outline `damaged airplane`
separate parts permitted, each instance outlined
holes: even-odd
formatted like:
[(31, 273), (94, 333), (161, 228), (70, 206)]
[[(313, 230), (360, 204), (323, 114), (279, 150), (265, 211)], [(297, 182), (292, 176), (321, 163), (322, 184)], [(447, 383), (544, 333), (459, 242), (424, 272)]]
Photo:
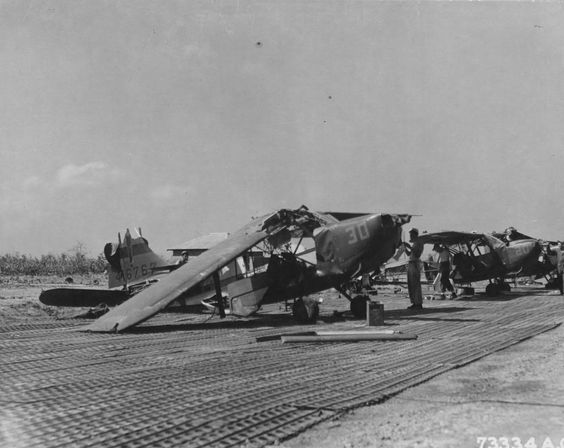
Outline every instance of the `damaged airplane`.
[[(412, 214), (358, 214), (313, 212), (303, 206), (295, 210), (283, 209), (254, 220), (224, 240), (154, 283), (84, 328), (88, 332), (119, 332), (145, 321), (179, 299), (187, 306), (201, 303), (203, 285), (207, 282), (212, 286), (219, 317), (225, 317), (226, 311), (238, 316), (248, 316), (259, 310), (262, 304), (294, 298), (293, 314), (299, 321), (314, 321), (318, 313), (318, 304), (306, 295), (334, 287), (350, 300), (353, 313), (360, 316), (366, 309), (366, 296), (350, 297), (346, 290), (347, 283), (364, 273), (373, 272), (393, 255), (401, 242), (402, 225), (410, 221)], [(228, 282), (220, 281), (220, 271), (239, 257), (243, 259), (246, 269), (240, 269)], [(250, 266), (248, 252), (258, 245), (267, 255), (268, 263), (258, 267)], [(308, 261), (306, 254), (316, 253), (316, 262)], [(234, 263), (235, 268), (242, 263)]]

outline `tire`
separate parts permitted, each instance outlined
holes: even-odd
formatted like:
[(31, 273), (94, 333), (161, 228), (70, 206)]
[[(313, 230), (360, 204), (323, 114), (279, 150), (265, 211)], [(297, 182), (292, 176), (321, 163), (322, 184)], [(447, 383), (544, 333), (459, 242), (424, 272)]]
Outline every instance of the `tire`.
[(485, 291), (487, 296), (490, 297), (494, 297), (498, 296), (500, 292), (500, 288), (497, 284), (491, 283), (486, 286), (486, 290)]

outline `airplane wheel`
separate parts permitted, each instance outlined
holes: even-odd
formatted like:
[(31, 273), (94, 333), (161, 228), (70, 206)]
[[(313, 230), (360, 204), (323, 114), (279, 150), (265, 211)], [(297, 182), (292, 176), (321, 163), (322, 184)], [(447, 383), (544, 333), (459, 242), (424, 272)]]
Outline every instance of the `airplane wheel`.
[(369, 300), (368, 296), (364, 295), (358, 295), (353, 298), (350, 303), (350, 309), (353, 315), (358, 318), (366, 318), (366, 304)]
[(318, 302), (313, 299), (309, 298), (304, 299), (300, 298), (294, 302), (293, 309), (293, 315), (297, 322), (302, 323), (315, 323), (319, 314), (319, 306)]
[(559, 284), (561, 280), (557, 278), (550, 278), (545, 285), (545, 289), (559, 289)]
[(487, 296), (490, 297), (494, 297), (499, 295), (501, 289), (497, 284), (491, 283), (489, 284), (488, 284), (485, 291)]

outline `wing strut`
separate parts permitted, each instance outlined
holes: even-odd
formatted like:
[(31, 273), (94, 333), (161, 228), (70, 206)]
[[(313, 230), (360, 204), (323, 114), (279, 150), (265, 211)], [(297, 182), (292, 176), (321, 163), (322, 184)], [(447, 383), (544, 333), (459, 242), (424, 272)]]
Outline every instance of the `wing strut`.
[(213, 273), (213, 279), (216, 293), (216, 297), (218, 302), (219, 315), (222, 320), (226, 317), (223, 299), (220, 282), (219, 273), (218, 271), (217, 271)]

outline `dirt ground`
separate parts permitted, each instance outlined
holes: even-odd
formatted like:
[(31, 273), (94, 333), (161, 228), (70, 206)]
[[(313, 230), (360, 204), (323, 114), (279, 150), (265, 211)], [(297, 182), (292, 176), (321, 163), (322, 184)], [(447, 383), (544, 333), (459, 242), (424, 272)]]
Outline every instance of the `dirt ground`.
[(81, 287), (103, 288), (108, 284), (104, 274), (93, 274), (89, 275), (66, 276), (62, 277), (54, 275), (46, 276), (12, 276), (0, 275), (0, 326), (14, 318), (21, 319), (26, 317), (30, 318), (48, 315), (55, 317), (63, 317), (77, 314), (77, 310), (70, 308), (57, 308), (44, 306), (38, 300), (41, 291), (45, 289), (76, 286)]
[(420, 385), (407, 390), (381, 404), (358, 409), (336, 420), (323, 423), (279, 446), (283, 448), (322, 447), (326, 448), (391, 447), (448, 448), (452, 447), (501, 448), (525, 447), (532, 448), (564, 447), (564, 326), (552, 330), (460, 368), (448, 372)]

